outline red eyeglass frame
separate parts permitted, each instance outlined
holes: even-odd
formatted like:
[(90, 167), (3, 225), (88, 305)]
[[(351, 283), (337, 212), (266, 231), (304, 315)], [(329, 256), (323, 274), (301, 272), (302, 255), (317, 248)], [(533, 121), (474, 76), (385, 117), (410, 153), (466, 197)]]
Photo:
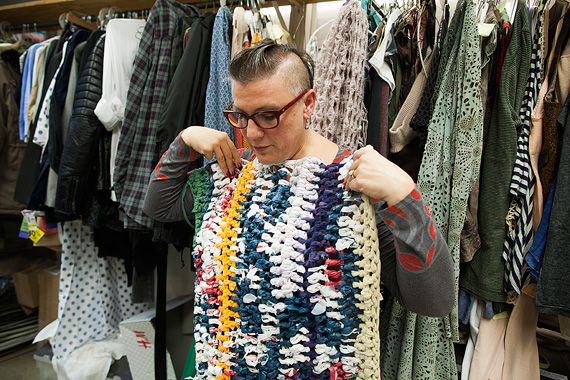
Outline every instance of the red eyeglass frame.
[[(304, 95), (308, 92), (308, 90), (304, 90), (295, 98), (290, 102), (278, 110), (268, 111), (263, 111), (252, 114), (248, 114), (236, 111), (232, 111), (231, 109), (234, 103), (232, 102), (223, 112), (224, 116), (233, 127), (239, 129), (246, 129), (250, 119), (254, 122), (259, 128), (266, 129), (272, 129), (276, 128), (279, 124), (281, 115), (292, 106)], [(254, 118), (255, 116), (261, 114), (270, 114), (275, 116), (277, 120), (277, 124), (272, 127), (263, 127), (258, 124)], [(230, 114), (238, 114), (246, 119), (246, 123), (244, 127), (240, 127), (233, 124), (230, 118)]]

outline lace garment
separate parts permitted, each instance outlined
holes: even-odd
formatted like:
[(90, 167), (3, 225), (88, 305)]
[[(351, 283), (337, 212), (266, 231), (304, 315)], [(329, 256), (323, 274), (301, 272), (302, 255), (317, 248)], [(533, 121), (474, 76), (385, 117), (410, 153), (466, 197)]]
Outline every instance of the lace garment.
[[(418, 186), (439, 228), (447, 242), (455, 264), (456, 294), (458, 290), (460, 234), (464, 223), (468, 198), (479, 172), (482, 147), (483, 117), (480, 91), (481, 65), (477, 27), (475, 20), (476, 8), (472, 0), (464, 0), (459, 3), (443, 46), (441, 62), (438, 75), (439, 91), (436, 95), (434, 111), (429, 124), (426, 144), (418, 179)], [(457, 377), (452, 340), (458, 340), (457, 303), (448, 318), (434, 318), (422, 316), (404, 310), (395, 300), (386, 313), (386, 331), (383, 330), (382, 367), (384, 379), (449, 379)]]

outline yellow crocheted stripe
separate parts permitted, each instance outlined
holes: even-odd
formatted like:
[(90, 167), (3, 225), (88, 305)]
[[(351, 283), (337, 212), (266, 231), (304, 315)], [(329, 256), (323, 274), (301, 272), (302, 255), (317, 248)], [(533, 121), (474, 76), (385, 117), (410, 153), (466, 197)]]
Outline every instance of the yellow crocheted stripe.
[(374, 379), (380, 379), (380, 343), (379, 326), (380, 304), (382, 298), (380, 290), (380, 257), (375, 215), (374, 209), (371, 198), (363, 195), (364, 202), (360, 205), (360, 213), (354, 215), (353, 219), (359, 221), (364, 227), (362, 233), (357, 235), (355, 240), (359, 247), (353, 251), (361, 258), (356, 264), (360, 267), (360, 270), (352, 272), (353, 276), (358, 276), (362, 280), (353, 284), (355, 288), (361, 289), (361, 293), (354, 296), (360, 301), (356, 306), (363, 310), (363, 315), (361, 315), (362, 324), (360, 325), (361, 331), (355, 344), (356, 351), (354, 355), (361, 360), (361, 369), (358, 373), (357, 379), (367, 380)]
[[(232, 369), (227, 360), (222, 359), (224, 355), (229, 353), (232, 344), (227, 344), (231, 339), (230, 332), (238, 329), (240, 314), (230, 309), (239, 305), (230, 298), (237, 296), (234, 292), (237, 283), (229, 278), (236, 275), (234, 271), (236, 267), (235, 257), (237, 251), (236, 247), (238, 234), (235, 229), (240, 227), (240, 222), (236, 219), (243, 215), (238, 211), (244, 207), (240, 203), (246, 199), (244, 194), (251, 190), (247, 187), (248, 182), (254, 179), (255, 175), (255, 171), (253, 167), (253, 162), (249, 162), (242, 170), (242, 174), (238, 179), (238, 183), (233, 191), (226, 214), (222, 218), (221, 231), (217, 234), (223, 238), (222, 242), (215, 245), (221, 249), (221, 255), (214, 258), (222, 263), (219, 267), (221, 274), (215, 277), (220, 285), (219, 288), (222, 294), (218, 296), (220, 315), (219, 320), (220, 322), (219, 333), (216, 338), (222, 343), (217, 348), (222, 354), (215, 364), (225, 370)], [(231, 380), (231, 375), (224, 373), (216, 377), (219, 380)]]

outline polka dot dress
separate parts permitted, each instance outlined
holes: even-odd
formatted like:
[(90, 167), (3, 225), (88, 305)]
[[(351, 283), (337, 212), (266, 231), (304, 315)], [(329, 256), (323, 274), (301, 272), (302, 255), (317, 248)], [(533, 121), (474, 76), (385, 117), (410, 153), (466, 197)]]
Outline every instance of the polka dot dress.
[(93, 241), (93, 232), (91, 228), (83, 225), (80, 221), (73, 221), (64, 223), (61, 233), (62, 247), (62, 259), (60, 271), (58, 319), (60, 323), (55, 335), (51, 340), (55, 358), (62, 359), (88, 340), (102, 340), (119, 332), (119, 322), (148, 309), (149, 304), (133, 304), (131, 300), (132, 290), (127, 284), (127, 275), (122, 260), (111, 257), (98, 257), (98, 250)]

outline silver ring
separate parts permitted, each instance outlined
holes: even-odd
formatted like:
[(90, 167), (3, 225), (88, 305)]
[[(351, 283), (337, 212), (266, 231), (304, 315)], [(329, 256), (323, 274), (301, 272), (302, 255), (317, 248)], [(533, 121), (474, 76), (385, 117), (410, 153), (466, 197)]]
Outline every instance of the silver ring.
[(348, 174), (351, 179), (355, 179), (354, 170), (350, 170), (348, 173)]

